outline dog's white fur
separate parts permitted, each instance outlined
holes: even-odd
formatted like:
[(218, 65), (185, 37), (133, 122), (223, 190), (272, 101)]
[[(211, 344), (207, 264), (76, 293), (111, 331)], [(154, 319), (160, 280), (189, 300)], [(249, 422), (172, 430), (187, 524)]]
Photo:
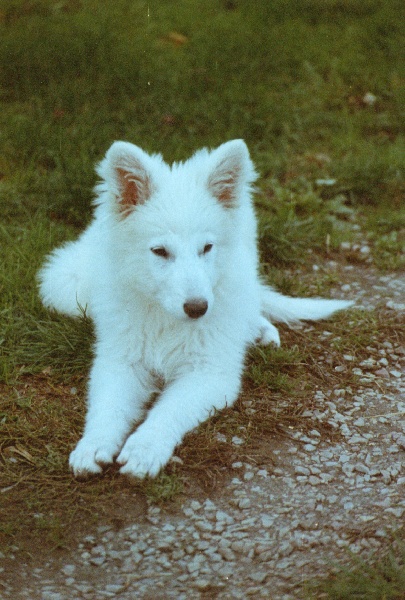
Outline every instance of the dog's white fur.
[[(40, 294), (44, 304), (69, 315), (78, 315), (83, 306), (94, 321), (96, 333), (95, 357), (89, 381), (87, 417), (83, 436), (69, 458), (73, 473), (79, 476), (101, 472), (103, 466), (117, 460), (123, 473), (138, 477), (155, 476), (168, 461), (183, 436), (216, 410), (233, 404), (239, 393), (246, 349), (257, 340), (279, 344), (279, 334), (270, 319), (288, 322), (300, 319), (320, 319), (350, 305), (348, 301), (286, 298), (267, 287), (259, 280), (255, 217), (251, 197), (251, 185), (257, 176), (244, 141), (236, 140), (222, 145), (214, 151), (201, 150), (186, 162), (168, 166), (159, 155), (150, 155), (128, 142), (114, 142), (97, 170), (103, 182), (97, 187), (98, 196), (94, 219), (77, 241), (68, 243), (51, 254), (39, 274)], [(155, 392), (159, 398), (145, 416), (143, 407)]]

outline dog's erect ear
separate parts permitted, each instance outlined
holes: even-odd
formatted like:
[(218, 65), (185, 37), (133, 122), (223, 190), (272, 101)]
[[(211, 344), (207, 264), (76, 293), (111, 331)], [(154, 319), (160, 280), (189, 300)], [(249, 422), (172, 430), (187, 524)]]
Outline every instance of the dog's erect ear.
[(208, 186), (210, 193), (220, 201), (225, 207), (230, 207), (236, 204), (242, 190), (256, 179), (256, 174), (246, 145), (243, 140), (234, 140), (223, 144), (213, 151), (210, 156), (211, 166), (208, 182)]
[(104, 180), (107, 186), (107, 189), (113, 193), (117, 199), (121, 212), (126, 213), (136, 206), (143, 204), (149, 199), (152, 194), (153, 188), (152, 178), (149, 166), (151, 161), (151, 157), (138, 147), (130, 143), (118, 141), (112, 144), (104, 159), (100, 164), (97, 170), (99, 174)]

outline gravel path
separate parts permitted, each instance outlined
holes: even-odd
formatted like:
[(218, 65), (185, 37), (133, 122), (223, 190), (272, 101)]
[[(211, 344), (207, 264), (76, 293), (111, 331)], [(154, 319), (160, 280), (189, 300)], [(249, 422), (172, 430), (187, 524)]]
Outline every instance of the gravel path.
[[(0, 594), (1, 599), (62, 600), (117, 598), (123, 600), (144, 599), (217, 599), (271, 598), (275, 600), (302, 599), (300, 587), (305, 580), (325, 574), (338, 562), (348, 558), (347, 550), (366, 555), (384, 546), (391, 530), (397, 528), (405, 512), (405, 406), (405, 347), (394, 347), (387, 341), (383, 350), (370, 347), (370, 357), (354, 368), (361, 384), (355, 389), (331, 389), (326, 393), (314, 391), (313, 409), (307, 414), (314, 426), (308, 435), (294, 431), (291, 438), (275, 441), (271, 465), (265, 468), (241, 462), (234, 463), (231, 483), (210, 498), (188, 498), (174, 514), (168, 514), (152, 504), (139, 521), (118, 531), (108, 526), (100, 526), (67, 555), (53, 559), (33, 570), (16, 559), (14, 580), (6, 576)], [(372, 271), (346, 267), (340, 293), (346, 297), (354, 297), (367, 309), (382, 302), (393, 311), (405, 310), (405, 279), (397, 274), (383, 276)], [(317, 427), (326, 422), (341, 434), (335, 443), (323, 440)], [(353, 357), (346, 356), (348, 369)], [(326, 323), (323, 335), (328, 336)]]

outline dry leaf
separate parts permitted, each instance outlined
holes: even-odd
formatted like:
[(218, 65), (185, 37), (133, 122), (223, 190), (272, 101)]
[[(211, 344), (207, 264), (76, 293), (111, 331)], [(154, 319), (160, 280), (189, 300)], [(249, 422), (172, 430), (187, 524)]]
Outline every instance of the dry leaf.
[(188, 38), (184, 35), (177, 32), (172, 31), (166, 35), (164, 39), (169, 42), (176, 46), (181, 46), (187, 43), (188, 42)]

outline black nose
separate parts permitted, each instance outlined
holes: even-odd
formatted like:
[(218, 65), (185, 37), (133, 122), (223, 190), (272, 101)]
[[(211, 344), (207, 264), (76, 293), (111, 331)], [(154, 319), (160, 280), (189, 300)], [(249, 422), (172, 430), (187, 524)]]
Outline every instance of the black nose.
[(204, 299), (192, 299), (185, 302), (183, 306), (184, 311), (190, 318), (195, 319), (199, 318), (204, 315), (207, 311), (208, 307), (208, 302)]

